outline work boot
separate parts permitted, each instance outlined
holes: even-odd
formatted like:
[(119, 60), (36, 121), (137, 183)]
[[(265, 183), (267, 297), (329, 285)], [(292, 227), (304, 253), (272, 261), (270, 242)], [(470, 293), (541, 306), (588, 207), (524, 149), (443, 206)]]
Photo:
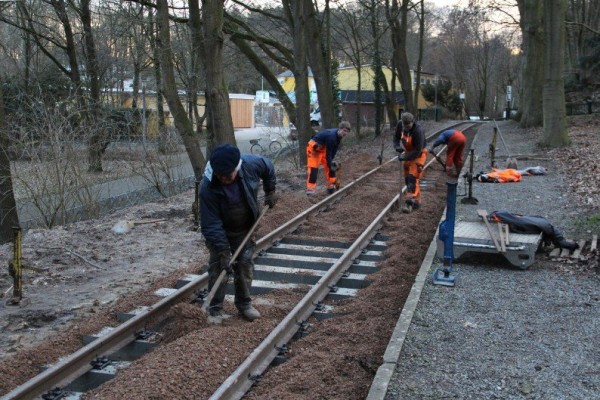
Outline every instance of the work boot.
[(212, 324), (220, 324), (225, 320), (231, 318), (231, 315), (224, 313), (223, 310), (217, 309), (212, 309), (214, 310), (209, 310), (209, 313), (208, 322)]
[(250, 305), (238, 310), (240, 314), (245, 320), (252, 321), (261, 317), (260, 313), (251, 305)]
[(306, 195), (309, 197), (313, 196), (315, 193), (315, 191), (310, 190), (306, 190)]
[(407, 200), (401, 210), (404, 213), (410, 213), (415, 210), (419, 208), (419, 203), (416, 201), (412, 199), (408, 199), (410, 200)]
[(327, 188), (328, 195), (329, 194), (333, 194), (336, 190), (336, 188), (334, 187), (329, 187), (331, 188)]

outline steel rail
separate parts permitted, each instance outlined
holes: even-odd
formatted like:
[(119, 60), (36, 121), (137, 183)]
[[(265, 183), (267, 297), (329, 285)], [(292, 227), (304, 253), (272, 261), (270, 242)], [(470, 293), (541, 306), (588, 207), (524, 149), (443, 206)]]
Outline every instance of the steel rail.
[[(195, 291), (204, 287), (208, 284), (208, 274), (204, 273), (187, 284), (183, 287), (114, 329), (102, 337), (97, 339), (63, 359), (59, 362), (1, 397), (2, 400), (15, 399), (32, 399), (57, 386), (62, 386), (92, 369), (90, 362), (96, 358), (114, 352), (132, 342), (136, 340), (135, 334), (151, 320), (158, 317), (175, 304), (192, 295)], [(273, 242), (280, 239), (294, 230), (311, 215), (315, 214), (341, 198), (344, 193), (354, 185), (377, 171), (379, 167), (366, 173), (332, 195), (322, 200), (257, 241), (256, 252), (271, 246)]]
[(96, 358), (113, 352), (134, 341), (136, 332), (146, 325), (151, 319), (163, 313), (186, 296), (191, 296), (201, 283), (207, 279), (203, 277), (199, 277), (190, 282), (180, 289), (151, 306), (144, 312), (139, 314), (117, 327), (108, 334), (97, 339), (62, 360), (13, 390), (2, 397), (2, 399), (31, 399), (55, 387), (70, 381), (93, 368), (89, 363)]
[(254, 382), (254, 378), (262, 374), (278, 354), (281, 347), (289, 342), (304, 321), (312, 314), (319, 303), (324, 299), (350, 266), (355, 258), (359, 256), (363, 248), (367, 246), (370, 241), (382, 224), (383, 219), (399, 200), (401, 194), (397, 194), (363, 232), (332, 266), (326, 274), (320, 279), (294, 308), (245, 360), (223, 383), (213, 394), (209, 399), (241, 399)]
[[(407, 189), (405, 185), (401, 190), (380, 213), (351, 246), (330, 269), (313, 287), (297, 305), (221, 385), (211, 396), (210, 400), (227, 400), (240, 399), (244, 396), (254, 383), (256, 378), (264, 372), (279, 353), (281, 348), (290, 341), (301, 325), (314, 311), (319, 303), (327, 296), (330, 290), (339, 280), (355, 258), (376, 233), (377, 229), (381, 226), (381, 221), (398, 202), (402, 193)], [(270, 246), (272, 242), (290, 232), (298, 226), (296, 219), (301, 215), (290, 221), (290, 230), (273, 231), (262, 239), (261, 246), (265, 248)], [(372, 174), (388, 163), (397, 160), (396, 156), (357, 179), (352, 184), (356, 183)], [(322, 201), (301, 214), (309, 215), (319, 210), (323, 206)], [(327, 199), (340, 195), (350, 186), (346, 186)], [(428, 138), (432, 137), (452, 127), (447, 127), (432, 134)], [(425, 169), (436, 160), (432, 158), (424, 167)], [(465, 124), (459, 123), (451, 126), (454, 127)], [(471, 128), (473, 124), (463, 130)]]
[[(114, 352), (136, 340), (136, 333), (148, 324), (149, 320), (155, 319), (175, 304), (182, 301), (187, 297), (191, 297), (196, 290), (202, 288), (208, 284), (208, 274), (204, 273), (178, 290), (129, 320), (120, 325), (105, 335), (95, 340), (1, 397), (2, 400), (15, 399), (32, 399), (53, 388), (69, 382), (86, 372), (92, 369), (90, 362), (96, 358)], [(296, 229), (310, 216), (317, 213), (338, 201), (356, 184), (398, 158), (394, 157), (351, 182), (342, 188), (298, 215), (278, 228), (272, 231), (257, 241), (256, 250), (258, 252), (269, 247), (275, 242)], [(433, 133), (430, 137), (440, 133), (444, 130), (464, 124), (459, 123)]]

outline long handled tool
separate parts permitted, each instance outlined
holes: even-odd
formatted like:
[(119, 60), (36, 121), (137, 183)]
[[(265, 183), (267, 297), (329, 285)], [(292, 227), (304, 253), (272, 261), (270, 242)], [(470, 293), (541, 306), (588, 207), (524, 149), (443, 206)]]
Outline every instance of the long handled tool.
[(447, 168), (445, 163), (433, 150), (429, 149), (429, 151), (439, 163), (443, 166), (444, 172), (446, 172)]
[[(229, 265), (231, 266), (235, 261), (243, 249), (244, 249), (245, 245), (257, 227), (260, 221), (270, 207), (266, 205), (263, 210), (238, 247), (232, 257)], [(204, 299), (202, 310), (206, 313), (211, 301), (226, 275), (226, 270), (222, 270), (212, 288), (208, 294)]]
[(494, 123), (498, 133), (505, 148), (508, 155), (508, 157), (506, 161), (506, 168), (518, 169), (518, 166), (516, 158), (513, 158), (510, 151), (507, 146), (502, 134), (499, 128), (496, 120), (494, 120)]

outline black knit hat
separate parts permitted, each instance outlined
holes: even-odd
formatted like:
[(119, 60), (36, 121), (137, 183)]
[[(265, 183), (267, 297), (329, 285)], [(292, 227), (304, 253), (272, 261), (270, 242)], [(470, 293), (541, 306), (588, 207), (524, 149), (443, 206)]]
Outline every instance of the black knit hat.
[(210, 158), (210, 163), (214, 173), (221, 175), (227, 175), (234, 171), (238, 165), (240, 160), (240, 152), (238, 148), (229, 144), (224, 144), (216, 147), (212, 152)]

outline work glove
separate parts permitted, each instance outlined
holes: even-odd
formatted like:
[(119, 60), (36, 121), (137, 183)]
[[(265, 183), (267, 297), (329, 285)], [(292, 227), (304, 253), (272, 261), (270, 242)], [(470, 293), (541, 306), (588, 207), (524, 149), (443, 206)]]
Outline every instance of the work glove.
[(231, 256), (232, 258), (230, 251), (223, 251), (219, 253), (220, 263), (221, 268), (227, 272), (227, 274), (232, 275), (233, 273), (233, 269), (231, 263)]
[(395, 151), (400, 154), (402, 154), (404, 152), (404, 148), (399, 146), (397, 146), (396, 148), (395, 146)]
[(341, 163), (339, 163), (336, 161), (332, 161), (331, 165), (331, 169), (334, 171), (338, 171), (340, 169), (341, 165)]
[(272, 208), (274, 207), (279, 197), (274, 190), (265, 194), (264, 204), (269, 207)]
[(402, 162), (403, 161), (405, 161), (406, 157), (406, 155), (404, 154), (399, 154), (398, 156), (398, 160)]

